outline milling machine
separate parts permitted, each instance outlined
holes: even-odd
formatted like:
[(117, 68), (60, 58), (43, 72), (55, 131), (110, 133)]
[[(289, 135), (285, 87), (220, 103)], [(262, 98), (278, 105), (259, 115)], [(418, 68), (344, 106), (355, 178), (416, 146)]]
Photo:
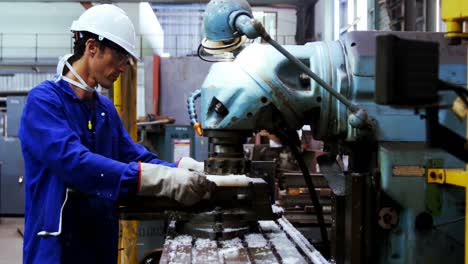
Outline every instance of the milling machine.
[[(463, 221), (451, 221), (463, 219), (464, 213), (464, 200), (463, 191), (452, 187), (431, 186), (425, 183), (425, 169), (436, 166), (458, 168), (463, 167), (463, 162), (443, 151), (426, 147), (426, 121), (410, 107), (375, 104), (374, 97), (376, 90), (375, 72), (376, 36), (388, 34), (384, 32), (350, 32), (339, 41), (310, 43), (303, 46), (286, 46), (288, 51), (307, 65), (336, 90), (354, 103), (367, 110), (369, 118), (365, 126), (353, 127), (349, 121), (349, 110), (312, 80), (307, 78), (286, 58), (271, 46), (253, 44), (244, 49), (233, 62), (221, 62), (213, 65), (201, 89), (201, 122), (204, 134), (210, 138), (210, 156), (206, 164), (207, 172), (218, 167), (215, 163), (232, 164), (221, 159), (215, 149), (235, 149), (234, 143), (242, 144), (241, 136), (266, 128), (273, 134), (283, 135), (283, 142), (294, 137), (295, 130), (306, 124), (313, 127), (315, 138), (323, 140), (332, 154), (318, 160), (321, 169), (335, 195), (334, 230), (332, 234), (332, 253), (337, 263), (375, 263), (377, 258), (382, 263), (416, 263), (431, 259), (457, 262), (463, 259)], [(404, 39), (415, 39), (437, 42), (440, 46), (439, 78), (460, 85), (466, 84), (466, 52), (462, 47), (450, 46), (441, 33), (393, 32), (392, 34)], [(447, 109), (442, 109), (439, 116), (441, 124), (459, 133), (464, 131), (464, 124)], [(349, 155), (349, 166), (347, 171), (340, 171), (335, 161), (336, 155)], [(446, 92), (440, 95), (440, 105), (450, 105), (455, 98), (454, 94)], [(219, 142), (228, 142), (231, 147), (218, 147)]]
[[(241, 51), (232, 62), (220, 62), (213, 65), (200, 91), (196, 91), (189, 100), (189, 112), (196, 129), (202, 130), (210, 143), (210, 155), (205, 164), (207, 172), (220, 175), (245, 173), (247, 163), (239, 157), (246, 136), (263, 129), (280, 136), (283, 142), (288, 144), (293, 152), (298, 153), (296, 130), (308, 124), (313, 128), (315, 138), (324, 141), (330, 154), (317, 160), (334, 194), (333, 225), (330, 242), (332, 259), (338, 263), (460, 263), (463, 259), (463, 225), (465, 200), (463, 190), (445, 185), (438, 186), (427, 183), (427, 169), (436, 167), (464, 168), (466, 150), (455, 145), (460, 143), (458, 134), (464, 134), (465, 126), (449, 109), (456, 96), (442, 85), (458, 87), (466, 85), (466, 50), (460, 46), (451, 46), (441, 33), (405, 32), (350, 32), (337, 41), (308, 43), (302, 46), (281, 46), (271, 39), (260, 24), (253, 17), (246, 1), (229, 1), (213, 0), (206, 9), (205, 30), (207, 37), (200, 48), (208, 53), (218, 54), (220, 50), (230, 51), (241, 46), (242, 35), (252, 38), (260, 36), (271, 45), (251, 44)], [(343, 171), (336, 162), (336, 156), (349, 155), (349, 167)], [(197, 122), (193, 104), (196, 97), (201, 97), (201, 123)], [(452, 136), (455, 143), (446, 142), (437, 136)], [(308, 172), (296, 154), (307, 183)], [(322, 232), (325, 242), (328, 236)], [(321, 208), (315, 200), (314, 206)], [(310, 183), (309, 190), (314, 190)]]
[[(155, 210), (169, 210), (170, 226), (160, 263), (188, 262), (213, 263), (285, 262), (293, 254), (297, 263), (328, 263), (284, 218), (266, 222), (278, 218), (271, 212), (268, 182), (269, 170), (259, 171), (242, 155), (246, 138), (263, 129), (279, 136), (291, 149), (303, 174), (320, 223), (323, 245), (329, 241), (331, 261), (338, 263), (459, 263), (463, 260), (465, 201), (463, 190), (451, 186), (427, 184), (430, 168), (463, 168), (467, 159), (458, 134), (465, 133), (465, 126), (449, 109), (456, 96), (450, 90), (440, 91), (440, 84), (466, 86), (466, 50), (460, 46), (451, 46), (441, 33), (397, 32), (349, 32), (338, 41), (308, 43), (302, 46), (281, 46), (271, 39), (260, 24), (254, 20), (248, 3), (243, 0), (228, 1), (214, 0), (207, 6), (204, 28), (207, 37), (198, 51), (214, 54), (217, 59), (222, 51), (233, 52), (236, 57), (233, 62), (220, 62), (213, 65), (200, 90), (195, 92), (188, 100), (190, 118), (196, 129), (209, 138), (209, 158), (205, 162), (205, 170), (209, 178), (222, 185), (212, 197), (191, 208), (182, 208), (170, 201), (145, 204)], [(300, 157), (296, 130), (310, 124), (315, 138), (324, 141), (329, 154), (319, 157), (318, 163), (333, 193), (332, 226), (329, 240), (320, 206), (305, 163)], [(250, 38), (261, 37), (271, 45), (254, 44), (243, 47), (244, 36)], [(344, 169), (337, 163), (337, 156), (349, 156), (348, 167)], [(195, 101), (201, 97), (201, 119), (199, 124), (195, 110)], [(452, 136), (445, 144), (440, 135)]]

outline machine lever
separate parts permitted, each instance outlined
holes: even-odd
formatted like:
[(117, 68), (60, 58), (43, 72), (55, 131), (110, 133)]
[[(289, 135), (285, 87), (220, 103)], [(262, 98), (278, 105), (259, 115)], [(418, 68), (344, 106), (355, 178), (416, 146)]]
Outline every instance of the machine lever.
[[(368, 122), (366, 111), (353, 103), (341, 94), (335, 90), (317, 75), (313, 72), (303, 63), (289, 52), (277, 42), (271, 38), (271, 37), (266, 31), (262, 24), (258, 20), (249, 18), (249, 20), (237, 18), (236, 25), (237, 28), (243, 30), (247, 30), (247, 28), (252, 27), (257, 32), (260, 37), (266, 41), (282, 54), (302, 71), (315, 81), (326, 90), (334, 97), (342, 103), (349, 109), (353, 116), (349, 120), (350, 125), (355, 128), (361, 128), (365, 126)], [(238, 17), (246, 16), (247, 15), (242, 15)], [(251, 34), (247, 37), (251, 38)], [(357, 116), (357, 118), (353, 117)]]

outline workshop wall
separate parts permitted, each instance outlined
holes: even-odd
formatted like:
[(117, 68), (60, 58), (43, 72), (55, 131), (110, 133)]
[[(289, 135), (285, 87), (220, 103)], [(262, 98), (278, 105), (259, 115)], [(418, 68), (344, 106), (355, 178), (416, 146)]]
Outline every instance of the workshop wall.
[(333, 40), (334, 32), (333, 6), (335, 1), (324, 0), (320, 0), (316, 3), (315, 8), (315, 39), (318, 41), (328, 41)]
[[(202, 35), (203, 16), (206, 4), (178, 5), (171, 5), (153, 4), (152, 6), (157, 17), (164, 31), (164, 56), (178, 57), (183, 56), (191, 56), (196, 55), (197, 49), (203, 36)], [(265, 24), (263, 17), (264, 14), (275, 17), (276, 28), (271, 33), (269, 26), (265, 25), (271, 36), (281, 44), (295, 44), (295, 34), (297, 21), (296, 10), (293, 8), (281, 8), (265, 7), (253, 7), (254, 16)]]
[[(71, 35), (69, 28), (73, 20), (77, 19), (85, 9), (80, 3), (26, 3), (2, 2), (0, 5), (0, 63), (7, 65), (13, 63), (32, 64), (55, 64), (58, 57), (72, 51), (72, 44)], [(164, 35), (156, 17), (153, 12), (151, 6), (147, 3), (120, 3), (116, 5), (124, 9), (133, 22), (137, 33), (137, 46), (138, 54), (143, 55), (149, 55), (161, 53), (164, 46)]]
[[(294, 8), (283, 8), (261, 7), (253, 7), (252, 10), (254, 12), (254, 16), (260, 21), (265, 22), (262, 18), (256, 15), (261, 12), (268, 13), (272, 13), (276, 14), (276, 34), (272, 34), (272, 32), (269, 32), (272, 36), (274, 38), (281, 44), (286, 45), (295, 45), (295, 36), (297, 20), (296, 9)], [(268, 25), (264, 25), (268, 29)]]
[[(165, 115), (173, 117), (176, 119), (176, 124), (185, 125), (191, 124), (190, 123), (187, 112), (187, 108), (186, 101), (193, 91), (200, 89), (212, 63), (205, 62), (196, 57), (178, 57), (176, 58), (161, 58), (160, 75), (160, 102), (159, 111), (160, 115)], [(199, 107), (197, 110), (200, 113)]]
[(0, 74), (0, 93), (5, 92), (16, 92), (29, 91), (30, 89), (46, 79), (52, 79), (54, 73), (19, 73), (15, 74)]

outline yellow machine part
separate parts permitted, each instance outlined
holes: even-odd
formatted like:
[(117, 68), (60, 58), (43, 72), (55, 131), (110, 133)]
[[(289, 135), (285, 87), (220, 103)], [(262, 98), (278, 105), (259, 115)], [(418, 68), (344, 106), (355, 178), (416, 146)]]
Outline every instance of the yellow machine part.
[[(468, 39), (468, 19), (468, 0), (442, 0), (442, 18), (446, 25), (446, 38), (463, 38)], [(427, 183), (446, 184), (465, 188), (465, 250), (464, 263), (468, 263), (468, 185), (468, 164), (466, 164), (466, 169), (447, 169), (429, 168), (427, 174)], [(458, 109), (457, 113), (460, 118), (466, 118), (467, 134), (467, 145), (468, 143), (468, 118), (466, 114), (466, 107)]]
[(468, 216), (468, 195), (466, 195), (468, 188), (468, 165), (465, 170), (461, 169), (447, 169), (429, 168), (427, 174), (427, 182), (430, 183), (441, 184), (445, 184), (457, 186), (465, 188), (465, 249), (465, 259), (464, 263), (468, 263), (468, 221), (466, 220)]
[(122, 81), (121, 83), (122, 77), (120, 74), (119, 76), (115, 82), (114, 81), (113, 94), (113, 102), (119, 116), (121, 116), (122, 111), (121, 110), (122, 102), (121, 93)]
[[(132, 63), (126, 67), (125, 73), (122, 73), (114, 83), (113, 92), (113, 101), (117, 111), (125, 127), (134, 141), (137, 142), (137, 128), (136, 124), (137, 118), (136, 108), (137, 86), (137, 67), (136, 63)], [(119, 220), (118, 264), (131, 264), (138, 263), (137, 254), (137, 235), (138, 221), (130, 220)]]
[(468, 32), (465, 32), (464, 29), (463, 24), (468, 22), (468, 0), (443, 0), (441, 2), (442, 6), (441, 13), (443, 21), (446, 23), (446, 33), (447, 31), (446, 37), (455, 37), (468, 38)]

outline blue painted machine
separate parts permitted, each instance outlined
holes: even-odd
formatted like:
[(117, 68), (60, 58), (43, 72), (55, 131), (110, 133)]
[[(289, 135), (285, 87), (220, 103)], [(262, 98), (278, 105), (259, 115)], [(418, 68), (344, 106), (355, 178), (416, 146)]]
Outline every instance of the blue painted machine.
[[(310, 43), (303, 46), (285, 46), (287, 50), (309, 67), (332, 87), (355, 104), (367, 110), (369, 123), (361, 127), (353, 127), (349, 121), (349, 110), (314, 81), (307, 77), (286, 58), (272, 47), (265, 45), (251, 45), (244, 49), (233, 62), (223, 62), (213, 65), (201, 89), (201, 122), (204, 133), (211, 139), (210, 158), (206, 161), (208, 172), (211, 166), (219, 170), (219, 166), (233, 147), (225, 147), (224, 158), (219, 158), (225, 145), (219, 143), (222, 134), (232, 140), (223, 140), (230, 143), (243, 141), (238, 138), (261, 129), (276, 133), (286, 127), (291, 130), (298, 129), (307, 124), (314, 128), (315, 137), (324, 141), (334, 155), (350, 155), (350, 166), (340, 179), (347, 190), (337, 195), (337, 203), (336, 222), (331, 244), (337, 262), (366, 263), (401, 263), (420, 263), (446, 261), (453, 263), (463, 260), (463, 221), (456, 221), (464, 218), (464, 199), (463, 190), (445, 186), (429, 186), (426, 182), (425, 168), (437, 166), (463, 168), (465, 163), (442, 151), (425, 147), (426, 133), (425, 120), (415, 113), (414, 108), (380, 105), (375, 103), (375, 39), (386, 32), (353, 32), (347, 34), (339, 41)], [(439, 42), (440, 48), (439, 78), (460, 85), (466, 85), (466, 53), (463, 47), (449, 45), (440, 33), (393, 33), (399, 37)], [(439, 119), (442, 124), (460, 134), (464, 133), (464, 123), (456, 118), (450, 110), (440, 110)], [(454, 94), (447, 92), (441, 95), (440, 104), (451, 104), (455, 98)]]
[[(248, 170), (248, 165), (240, 154), (242, 144), (247, 136), (262, 129), (278, 135), (297, 153), (296, 131), (304, 125), (311, 125), (315, 138), (324, 141), (329, 151), (329, 157), (317, 160), (334, 193), (333, 223), (330, 241), (331, 257), (338, 263), (459, 263), (463, 261), (465, 200), (463, 190), (445, 185), (427, 184), (427, 169), (439, 167), (448, 168), (465, 168), (465, 163), (444, 151), (426, 146), (426, 123), (424, 110), (425, 106), (383, 105), (375, 103), (376, 85), (376, 37), (390, 32), (350, 32), (338, 41), (309, 43), (303, 46), (278, 46), (253, 19), (248, 9), (241, 5), (242, 12), (230, 13), (226, 27), (231, 29), (233, 38), (207, 31), (207, 36), (224, 48), (235, 45), (242, 32), (249, 37), (263, 36), (272, 46), (252, 44), (241, 51), (234, 61), (217, 63), (213, 65), (200, 91), (196, 92), (194, 97), (201, 96), (201, 125), (204, 135), (209, 137), (209, 157), (205, 164), (207, 172), (214, 174), (242, 174)], [(440, 33), (404, 32), (391, 32), (399, 38), (436, 42), (439, 46), (438, 79), (462, 86), (466, 86), (466, 49), (460, 46), (452, 46)], [(441, 106), (438, 115), (440, 124), (461, 135), (465, 134), (465, 123), (457, 118), (449, 109), (455, 98), (455, 93), (439, 91), (437, 105)], [(337, 172), (336, 156), (349, 155), (349, 165), (346, 170)], [(224, 26), (225, 20), (211, 14), (208, 7), (206, 15)], [(213, 0), (210, 5), (221, 5), (223, 1)], [(191, 111), (192, 122), (196, 122), (196, 115)], [(322, 228), (322, 239), (328, 239)], [(304, 173), (307, 182), (307, 168)]]

